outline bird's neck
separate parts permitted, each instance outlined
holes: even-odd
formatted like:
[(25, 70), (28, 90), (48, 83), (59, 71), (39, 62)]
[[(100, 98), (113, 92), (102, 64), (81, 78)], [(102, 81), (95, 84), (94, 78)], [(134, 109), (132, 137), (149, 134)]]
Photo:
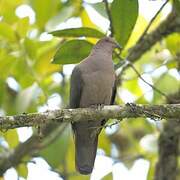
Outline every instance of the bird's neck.
[(109, 59), (112, 59), (112, 55), (113, 49), (108, 47), (102, 47), (104, 48), (96, 46), (92, 49), (91, 54), (91, 56), (97, 56), (98, 54), (99, 57), (103, 56)]
[(109, 51), (109, 52), (104, 49), (100, 48), (102, 49), (93, 48), (93, 50), (91, 52), (89, 60), (90, 60), (92, 65), (93, 63), (96, 68), (102, 67), (100, 68), (102, 69), (113, 69), (114, 65), (113, 64), (112, 55), (112, 51)]

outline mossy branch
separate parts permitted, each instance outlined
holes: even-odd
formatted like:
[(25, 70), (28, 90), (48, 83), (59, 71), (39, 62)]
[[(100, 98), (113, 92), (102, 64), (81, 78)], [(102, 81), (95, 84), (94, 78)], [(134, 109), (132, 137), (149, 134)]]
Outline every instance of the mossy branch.
[(180, 104), (175, 104), (153, 105), (145, 105), (125, 104), (127, 105), (116, 106), (118, 105), (109, 106), (105, 106), (101, 109), (91, 108), (66, 109), (62, 109), (50, 111), (48, 111), (41, 113), (33, 113), (27, 114), (25, 113), (17, 115), (0, 117), (0, 128), (1, 130), (5, 129), (5, 130), (17, 128), (21, 127), (40, 126), (44, 124), (51, 123), (75, 122), (80, 121), (97, 120), (114, 118), (113, 119), (133, 118), (144, 117), (148, 117), (156, 120), (167, 119), (165, 118), (172, 119), (176, 118), (177, 120), (180, 115)]

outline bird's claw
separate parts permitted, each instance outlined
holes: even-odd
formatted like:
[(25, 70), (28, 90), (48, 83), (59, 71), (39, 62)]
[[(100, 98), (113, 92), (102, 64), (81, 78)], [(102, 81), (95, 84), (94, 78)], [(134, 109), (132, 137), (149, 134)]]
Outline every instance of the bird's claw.
[(94, 104), (90, 106), (90, 107), (95, 109), (102, 110), (104, 106), (104, 104)]
[(129, 106), (131, 111), (134, 112), (136, 111), (137, 107), (138, 106), (134, 103), (126, 103), (126, 106)]

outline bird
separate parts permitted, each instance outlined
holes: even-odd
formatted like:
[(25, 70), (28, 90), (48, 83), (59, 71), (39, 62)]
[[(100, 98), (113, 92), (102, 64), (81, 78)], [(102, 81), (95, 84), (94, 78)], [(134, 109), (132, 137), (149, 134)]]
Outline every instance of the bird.
[[(75, 67), (72, 72), (70, 83), (70, 102), (69, 104), (71, 109), (78, 108), (84, 108), (101, 106), (113, 104), (115, 98), (116, 90), (116, 80), (113, 61), (112, 60), (112, 53), (115, 48), (120, 48), (120, 45), (111, 37), (104, 37), (97, 42), (93, 47), (89, 55), (77, 65)], [(103, 120), (99, 121), (90, 120), (86, 121), (76, 122), (72, 122), (72, 129), (74, 134), (75, 148), (75, 166), (77, 171), (81, 174), (86, 175), (91, 174), (93, 169), (96, 155), (98, 140), (98, 136), (102, 128), (106, 121), (104, 118)]]

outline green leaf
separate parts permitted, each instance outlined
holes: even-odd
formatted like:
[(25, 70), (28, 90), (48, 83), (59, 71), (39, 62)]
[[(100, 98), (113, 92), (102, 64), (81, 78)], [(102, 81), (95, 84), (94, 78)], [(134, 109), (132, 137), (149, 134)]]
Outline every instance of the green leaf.
[(17, 26), (16, 30), (19, 36), (23, 38), (26, 36), (29, 26), (29, 17), (25, 17), (21, 19), (18, 20), (20, 21), (18, 21), (16, 26)]
[(42, 5), (42, 1), (40, 0), (33, 0), (29, 1), (31, 2), (33, 8), (36, 13), (36, 15), (37, 23), (40, 29), (43, 30), (44, 26), (49, 19), (57, 12), (58, 8), (61, 3), (59, 0), (44, 0)]
[(78, 63), (82, 60), (88, 56), (93, 46), (94, 45), (88, 42), (89, 41), (81, 40), (70, 40), (72, 41), (68, 41), (61, 46), (57, 51), (54, 57), (53, 63), (60, 64), (69, 64)]
[(15, 41), (16, 39), (15, 33), (11, 26), (8, 24), (4, 22), (0, 22), (0, 38), (1, 36), (11, 41)]
[(166, 64), (166, 67), (169, 69), (177, 68), (178, 66), (178, 62), (176, 60), (172, 60), (170, 61)]
[(64, 7), (63, 7), (59, 13), (56, 13), (58, 14), (54, 16), (49, 20), (48, 21), (46, 25), (47, 31), (51, 31), (55, 29), (59, 24), (65, 21), (73, 15), (75, 8), (72, 6), (66, 6)]
[(59, 137), (52, 143), (45, 148), (40, 152), (40, 154), (53, 168), (57, 168), (60, 164), (64, 163), (63, 162), (66, 157), (66, 155), (69, 143), (69, 134), (70, 136), (69, 130), (67, 127), (61, 135), (60, 133), (60, 137)]
[(4, 21), (5, 21), (9, 23), (14, 23), (17, 19), (18, 21), (18, 18), (15, 13), (15, 9), (18, 8), (16, 7), (22, 4), (23, 0), (12, 0), (14, 1), (10, 0), (11, 1), (7, 0), (1, 0), (0, 3), (0, 16), (2, 16)]
[(174, 0), (174, 5), (177, 13), (180, 15), (180, 0)]
[(24, 46), (27, 54), (30, 58), (34, 60), (36, 58), (38, 47), (39, 49), (38, 45), (38, 41), (32, 40), (34, 39), (25, 38), (24, 42)]
[(82, 37), (80, 36), (90, 37), (101, 38), (105, 36), (104, 34), (97, 30), (92, 28), (85, 27), (82, 27), (78, 28), (74, 28), (59, 30), (51, 32), (49, 33), (52, 34), (55, 36), (60, 37)]
[(23, 164), (19, 164), (16, 168), (17, 171), (19, 176), (24, 177), (22, 178), (27, 178), (28, 172), (28, 170), (27, 165)]
[(128, 81), (124, 81), (123, 86), (123, 87), (131, 92), (133, 92), (133, 95), (136, 95), (138, 97), (143, 95), (143, 93), (138, 83), (138, 79), (136, 78), (137, 79), (133, 79)]
[[(157, 82), (156, 87), (157, 88), (167, 95), (169, 94), (173, 94), (178, 91), (180, 86), (180, 82), (174, 77), (167, 73), (162, 74), (160, 77), (159, 77)], [(154, 91), (154, 100), (153, 98), (154, 103), (161, 103), (162, 99), (162, 95), (160, 94), (156, 91)]]
[(99, 137), (99, 142), (98, 147), (103, 149), (106, 153), (108, 155), (110, 155), (111, 151), (111, 143), (106, 134), (105, 131), (102, 131)]
[(13, 130), (8, 130), (7, 132), (3, 133), (3, 135), (8, 144), (10, 148), (14, 148), (19, 144), (19, 140), (18, 135), (16, 129), (11, 129)]
[[(160, 80), (158, 84), (157, 83), (157, 88), (161, 89), (164, 93), (168, 94), (172, 94), (178, 91), (178, 90), (180, 86), (180, 82), (174, 77), (169, 74), (166, 73), (164, 76), (163, 74), (161, 78), (160, 76)], [(168, 87), (167, 85), (168, 82)]]
[(112, 3), (111, 7), (112, 23), (114, 31), (114, 35), (117, 41), (124, 47), (129, 38), (136, 22), (136, 20), (138, 16), (138, 0), (114, 0)]
[(98, 3), (89, 3), (99, 14), (106, 18), (108, 18), (105, 8), (104, 3), (100, 2)]
[(166, 40), (166, 44), (168, 48), (171, 52), (174, 56), (175, 55), (179, 53), (180, 51), (179, 46), (180, 48), (180, 34), (178, 33), (173, 33), (173, 34), (167, 37)]

